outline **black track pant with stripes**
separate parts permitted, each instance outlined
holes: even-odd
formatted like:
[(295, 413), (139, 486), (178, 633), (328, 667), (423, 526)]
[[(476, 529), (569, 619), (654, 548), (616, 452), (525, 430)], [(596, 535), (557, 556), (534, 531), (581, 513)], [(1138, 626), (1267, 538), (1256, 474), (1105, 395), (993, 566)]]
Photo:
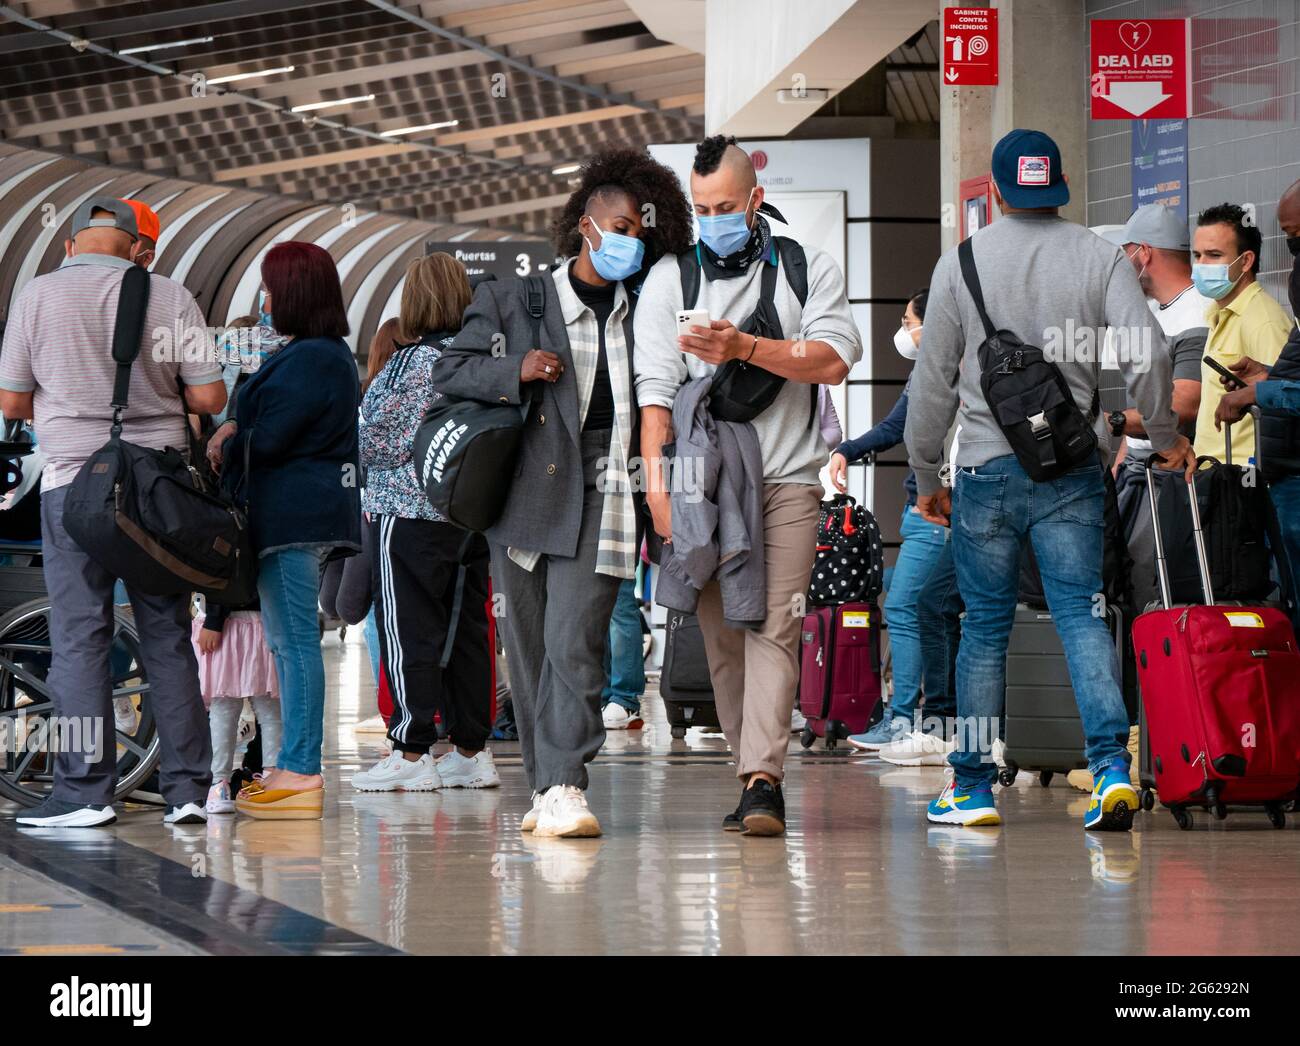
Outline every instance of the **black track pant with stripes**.
[(487, 614), (489, 550), (481, 535), (475, 535), (464, 557), (466, 572), (452, 652), (446, 668), (439, 667), (454, 609), (461, 552), (466, 532), (450, 524), (391, 516), (375, 516), (371, 521), (376, 621), (384, 667), (394, 706), (387, 733), (395, 748), (408, 752), (427, 752), (437, 741), (434, 713), (440, 712), (453, 744), (473, 752), (484, 748), (491, 731), (492, 665)]

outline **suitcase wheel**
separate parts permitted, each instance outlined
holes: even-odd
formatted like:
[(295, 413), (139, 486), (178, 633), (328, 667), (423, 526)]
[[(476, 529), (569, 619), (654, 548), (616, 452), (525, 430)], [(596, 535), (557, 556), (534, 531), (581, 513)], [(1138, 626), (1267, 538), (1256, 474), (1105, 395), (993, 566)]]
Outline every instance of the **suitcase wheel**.
[(1014, 784), (1016, 777), (1016, 771), (1009, 767), (1005, 767), (999, 771), (998, 780), (1003, 787), (1010, 787)]
[(1156, 795), (1153, 790), (1149, 788), (1143, 788), (1140, 793), (1139, 798), (1139, 804), (1142, 810), (1146, 811), (1150, 811), (1154, 808)]
[(816, 736), (810, 728), (805, 726), (802, 731), (800, 737), (800, 741), (802, 748), (807, 749), (811, 748), (815, 740)]
[(1180, 829), (1186, 831), (1191, 830), (1193, 826), (1193, 819), (1191, 813), (1182, 807), (1177, 807), (1171, 811), (1174, 818)]
[(1039, 774), (1039, 782), (1042, 787), (1049, 787), (1054, 776), (1054, 772), (1050, 770), (1042, 770)]
[(675, 739), (684, 739), (688, 730), (685, 726), (677, 725), (673, 725), (671, 728), (671, 736)]
[(827, 751), (834, 751), (837, 747), (837, 739), (833, 734), (828, 733), (825, 738), (825, 747)]
[(1272, 826), (1276, 829), (1281, 829), (1285, 827), (1286, 821), (1286, 817), (1282, 803), (1272, 803), (1266, 805), (1265, 810)]

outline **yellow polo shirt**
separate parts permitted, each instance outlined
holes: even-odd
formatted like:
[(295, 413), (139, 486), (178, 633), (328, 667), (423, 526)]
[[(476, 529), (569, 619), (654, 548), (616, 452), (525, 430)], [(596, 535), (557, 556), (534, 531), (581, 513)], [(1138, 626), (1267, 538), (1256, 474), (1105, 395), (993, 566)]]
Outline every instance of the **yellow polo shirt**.
[[(1226, 306), (1213, 304), (1207, 314), (1209, 333), (1204, 352), (1226, 368), (1247, 356), (1270, 367), (1276, 361), (1289, 334), (1290, 323), (1282, 307), (1255, 281)], [(1218, 404), (1225, 392), (1219, 374), (1203, 363), (1201, 393), (1195, 433), (1195, 449), (1198, 455), (1207, 455), (1223, 461), (1225, 457), (1224, 431), (1215, 429), (1214, 419)], [(1247, 416), (1231, 427), (1233, 464), (1245, 464), (1255, 453), (1253, 420)]]

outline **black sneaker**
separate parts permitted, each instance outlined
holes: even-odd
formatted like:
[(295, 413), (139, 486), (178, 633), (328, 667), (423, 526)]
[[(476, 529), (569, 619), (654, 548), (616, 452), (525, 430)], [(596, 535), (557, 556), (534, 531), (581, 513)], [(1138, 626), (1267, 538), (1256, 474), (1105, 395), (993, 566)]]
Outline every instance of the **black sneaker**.
[(15, 817), (16, 824), (28, 827), (65, 828), (81, 828), (105, 826), (114, 823), (116, 818), (112, 805), (79, 804), (53, 798), (48, 798), (38, 806)]
[(743, 794), (739, 812), (745, 834), (759, 836), (774, 836), (785, 832), (785, 815), (784, 802), (780, 786), (775, 786), (763, 779), (758, 779)]
[(743, 831), (744, 825), (742, 820), (744, 804), (744, 789), (737, 807), (734, 811), (724, 816), (722, 823), (723, 831), (738, 832)]

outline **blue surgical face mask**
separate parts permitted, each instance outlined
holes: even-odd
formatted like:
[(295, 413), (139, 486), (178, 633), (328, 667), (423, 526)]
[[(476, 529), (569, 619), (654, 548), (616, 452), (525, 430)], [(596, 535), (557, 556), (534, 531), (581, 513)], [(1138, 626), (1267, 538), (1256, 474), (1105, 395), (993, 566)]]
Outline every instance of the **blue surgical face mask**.
[(752, 188), (744, 208), (739, 212), (717, 215), (697, 215), (701, 241), (717, 256), (726, 257), (740, 250), (748, 242), (751, 232), (748, 222), (748, 208), (753, 196)]
[(1232, 262), (1225, 264), (1207, 264), (1197, 263), (1192, 266), (1192, 279), (1197, 290), (1204, 296), (1213, 300), (1220, 300), (1229, 294), (1244, 273), (1244, 268), (1235, 281), (1229, 278), (1230, 267), (1241, 258), (1241, 254)]
[(590, 259), (597, 273), (605, 280), (620, 281), (630, 278), (640, 270), (644, 259), (645, 245), (640, 239), (613, 231), (605, 232), (592, 218), (592, 225), (601, 233), (601, 243), (598, 249), (591, 245), (591, 240), (586, 240), (590, 249)]
[(259, 291), (258, 305), (259, 313), (259, 321), (261, 325), (273, 329), (274, 327), (271, 314), (266, 309), (266, 301), (267, 293), (264, 288)]

